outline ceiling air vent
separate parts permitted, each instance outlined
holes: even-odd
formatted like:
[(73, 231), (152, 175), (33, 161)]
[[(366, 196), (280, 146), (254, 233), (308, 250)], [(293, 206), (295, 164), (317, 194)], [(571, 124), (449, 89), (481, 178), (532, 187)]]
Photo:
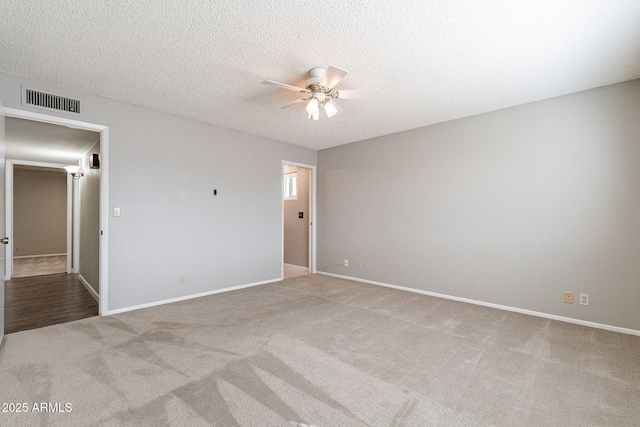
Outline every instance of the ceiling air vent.
[(27, 105), (40, 107), (62, 111), (71, 113), (80, 114), (80, 102), (81, 101), (31, 89), (26, 88), (23, 92), (23, 105)]

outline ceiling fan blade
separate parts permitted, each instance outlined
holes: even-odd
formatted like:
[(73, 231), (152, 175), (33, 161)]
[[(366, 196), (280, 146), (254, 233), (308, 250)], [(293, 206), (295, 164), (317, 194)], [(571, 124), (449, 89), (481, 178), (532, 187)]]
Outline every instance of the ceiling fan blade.
[(331, 99), (329, 102), (335, 106), (338, 112), (342, 112), (343, 111), (341, 107), (339, 105), (337, 101), (336, 103), (336, 99)]
[(301, 98), (291, 102), (278, 107), (278, 109), (284, 109), (297, 104), (305, 101), (305, 98)]
[(373, 100), (377, 98), (379, 94), (379, 89), (367, 89), (365, 90), (341, 90), (337, 91), (338, 93), (338, 99), (360, 99)]
[(326, 70), (322, 78), (319, 83), (320, 85), (330, 89), (334, 87), (348, 74), (347, 71), (341, 69), (333, 66), (329, 66)]
[(269, 80), (267, 80), (260, 83), (273, 86), (283, 89), (293, 90), (299, 92), (307, 93), (310, 91), (307, 89), (298, 87), (286, 84), (273, 81)]

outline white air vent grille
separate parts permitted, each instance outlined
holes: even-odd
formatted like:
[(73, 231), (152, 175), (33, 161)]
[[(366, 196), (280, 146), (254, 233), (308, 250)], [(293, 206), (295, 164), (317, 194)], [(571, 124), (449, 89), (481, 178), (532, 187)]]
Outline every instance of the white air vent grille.
[(31, 105), (79, 114), (80, 114), (80, 101), (64, 97), (28, 89), (26, 89), (24, 101), (27, 105)]

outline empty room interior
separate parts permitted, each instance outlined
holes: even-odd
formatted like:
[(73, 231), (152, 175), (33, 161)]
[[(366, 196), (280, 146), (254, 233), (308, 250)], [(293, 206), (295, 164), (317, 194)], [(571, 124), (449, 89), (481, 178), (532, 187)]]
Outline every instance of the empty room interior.
[(0, 174), (4, 284), (0, 289), (0, 425), (412, 426), (640, 425), (640, 3), (636, 1), (438, 2), (432, 1), (242, 2), (74, 2), (29, 0), (0, 3)]

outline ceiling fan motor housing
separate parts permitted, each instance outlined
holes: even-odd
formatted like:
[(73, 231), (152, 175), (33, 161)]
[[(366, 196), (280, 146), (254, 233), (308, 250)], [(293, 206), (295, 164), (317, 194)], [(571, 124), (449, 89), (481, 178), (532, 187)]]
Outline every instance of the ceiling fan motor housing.
[(326, 71), (326, 68), (320, 67), (315, 67), (315, 68), (310, 69), (309, 74), (311, 78), (306, 81), (305, 87), (309, 88), (309, 86), (319, 83), (323, 76)]

